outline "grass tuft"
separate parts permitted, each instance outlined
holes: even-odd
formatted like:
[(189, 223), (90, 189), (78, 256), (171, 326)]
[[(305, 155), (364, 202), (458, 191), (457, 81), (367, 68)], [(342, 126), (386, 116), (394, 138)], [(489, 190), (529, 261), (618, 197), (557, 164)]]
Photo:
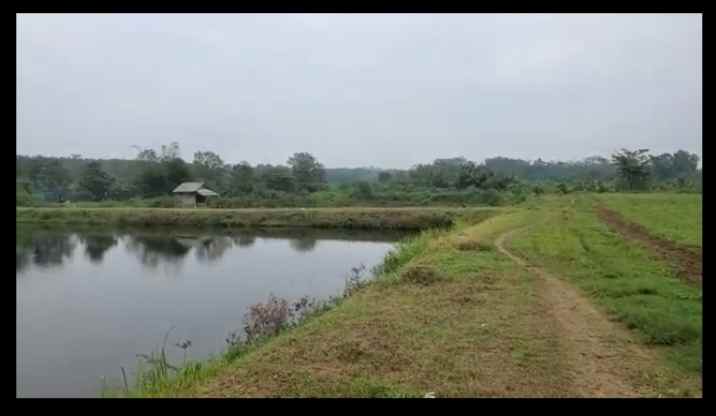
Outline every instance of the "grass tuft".
[(408, 267), (400, 273), (400, 280), (407, 283), (416, 284), (427, 286), (443, 280), (445, 278), (441, 276), (434, 267), (422, 265), (414, 265)]

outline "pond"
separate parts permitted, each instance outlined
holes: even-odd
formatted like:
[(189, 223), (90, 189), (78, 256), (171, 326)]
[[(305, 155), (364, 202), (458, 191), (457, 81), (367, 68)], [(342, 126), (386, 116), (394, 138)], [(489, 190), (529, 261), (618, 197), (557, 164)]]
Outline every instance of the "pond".
[(171, 328), (168, 345), (172, 359), (181, 361), (184, 352), (173, 345), (180, 340), (191, 340), (187, 354), (190, 359), (204, 359), (225, 351), (227, 334), (242, 327), (244, 317), (250, 305), (266, 301), (271, 294), (291, 300), (306, 296), (325, 299), (342, 291), (352, 268), (364, 264), (367, 270), (381, 262), (384, 256), (405, 233), (298, 229), (280, 230), (143, 229), (116, 229), (41, 227), (18, 224), (16, 236), (16, 284), (17, 306), (16, 336), (17, 396), (78, 397), (100, 396), (104, 378), (114, 386), (121, 377), (121, 367), (125, 367), (130, 384), (138, 361), (137, 354), (147, 354), (159, 348), (165, 333)]

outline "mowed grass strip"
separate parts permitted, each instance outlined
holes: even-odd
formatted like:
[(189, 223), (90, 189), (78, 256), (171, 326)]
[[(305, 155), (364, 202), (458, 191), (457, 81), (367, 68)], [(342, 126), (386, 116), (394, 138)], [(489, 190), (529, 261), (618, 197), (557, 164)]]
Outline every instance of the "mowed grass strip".
[(701, 202), (702, 194), (670, 193), (635, 193), (633, 194), (600, 194), (599, 198), (607, 207), (620, 213), (625, 219), (643, 226), (657, 236), (668, 239), (687, 246), (701, 247), (701, 240), (702, 230), (700, 229), (702, 222)]
[(702, 358), (702, 290), (678, 280), (668, 265), (653, 258), (647, 250), (613, 232), (597, 218), (592, 206), (598, 201), (592, 196), (567, 197), (549, 198), (537, 209), (530, 211), (532, 225), (522, 237), (512, 241), (511, 247), (531, 262), (567, 279), (605, 309), (611, 317), (639, 334), (641, 342), (657, 348), (675, 372), (659, 381), (666, 388), (685, 384), (699, 389)]

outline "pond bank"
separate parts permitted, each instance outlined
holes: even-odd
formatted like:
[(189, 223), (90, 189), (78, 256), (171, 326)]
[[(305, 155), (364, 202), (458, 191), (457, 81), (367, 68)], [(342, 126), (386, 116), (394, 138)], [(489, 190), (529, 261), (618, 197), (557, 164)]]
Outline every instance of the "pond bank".
[[(700, 360), (700, 292), (673, 278), (660, 264), (627, 241), (605, 231), (593, 211), (591, 197), (580, 197), (574, 204), (563, 198), (549, 198), (475, 222), (457, 221), (452, 229), (423, 231), (419, 236), (401, 242), (396, 251), (386, 257), (374, 280), (327, 310), (261, 343), (229, 351), (213, 361), (188, 365), (176, 378), (141, 384), (129, 396), (152, 397), (589, 397), (611, 396), (676, 397), (702, 396)], [(505, 249), (524, 260), (526, 267), (505, 254)], [(526, 230), (508, 241), (504, 238), (516, 229)], [(679, 303), (678, 314), (663, 306)]]
[(421, 229), (452, 226), (457, 218), (462, 218), (472, 221), (484, 219), (496, 213), (501, 208), (487, 207), (453, 208), (432, 208), (416, 207), (394, 208), (309, 208), (237, 209), (186, 209), (164, 208), (25, 208), (17, 207), (16, 212), (16, 223), (109, 224), (151, 226), (157, 225), (172, 226), (266, 227), (295, 227), (417, 230)]

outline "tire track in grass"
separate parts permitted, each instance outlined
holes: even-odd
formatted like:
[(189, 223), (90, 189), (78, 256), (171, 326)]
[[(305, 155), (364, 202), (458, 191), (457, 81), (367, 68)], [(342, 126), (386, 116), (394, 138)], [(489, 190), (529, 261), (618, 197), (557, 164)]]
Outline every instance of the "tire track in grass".
[(686, 247), (669, 240), (655, 236), (642, 226), (627, 220), (619, 213), (602, 205), (595, 207), (598, 218), (616, 232), (627, 239), (638, 241), (647, 247), (654, 255), (672, 265), (676, 275), (692, 283), (700, 284), (702, 280), (702, 254), (700, 248)]
[(557, 323), (559, 343), (564, 355), (564, 360), (568, 367), (569, 381), (577, 395), (583, 397), (635, 397), (654, 396), (655, 392), (648, 385), (636, 385), (634, 376), (642, 369), (650, 367), (656, 359), (650, 352), (634, 343), (630, 333), (608, 319), (571, 285), (539, 268), (531, 265), (505, 248), (505, 243), (517, 232), (524, 229), (514, 229), (500, 235), (495, 241), (496, 248), (503, 254), (538, 277), (537, 289), (541, 300), (547, 306), (548, 314), (547, 318)]

